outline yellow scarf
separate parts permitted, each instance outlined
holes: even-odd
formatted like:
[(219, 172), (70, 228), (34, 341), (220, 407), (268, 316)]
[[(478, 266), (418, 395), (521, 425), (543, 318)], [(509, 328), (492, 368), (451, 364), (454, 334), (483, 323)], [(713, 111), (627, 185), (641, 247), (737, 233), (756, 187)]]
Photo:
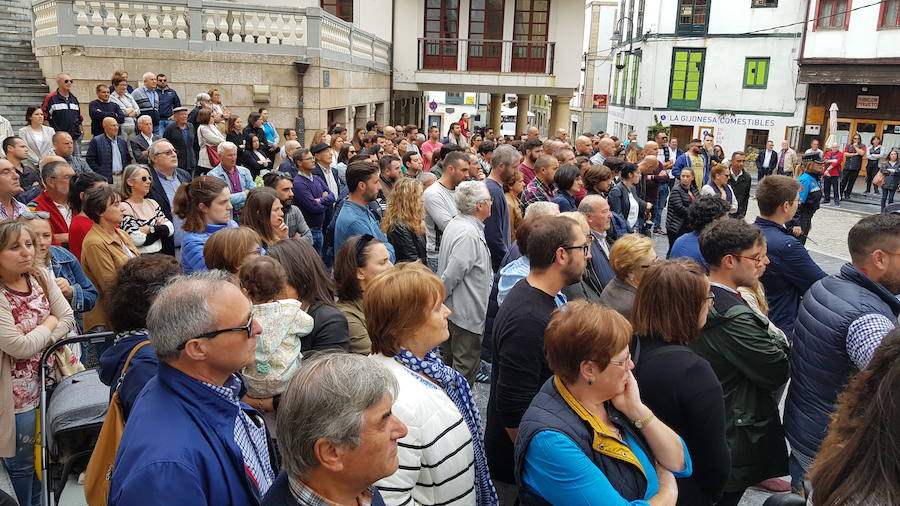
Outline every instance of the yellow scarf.
[(554, 384), (564, 400), (573, 411), (582, 419), (590, 424), (594, 432), (592, 447), (595, 451), (607, 456), (633, 464), (646, 474), (639, 460), (625, 443), (619, 440), (611, 430), (595, 415), (581, 404), (567, 389), (558, 376), (554, 376)]

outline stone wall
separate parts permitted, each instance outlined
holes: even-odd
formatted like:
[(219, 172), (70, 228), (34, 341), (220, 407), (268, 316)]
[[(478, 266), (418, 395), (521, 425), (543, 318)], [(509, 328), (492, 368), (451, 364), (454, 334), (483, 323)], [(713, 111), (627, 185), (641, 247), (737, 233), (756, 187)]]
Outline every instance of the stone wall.
[[(87, 104), (96, 97), (95, 88), (98, 83), (109, 83), (114, 71), (122, 69), (128, 72), (131, 86), (138, 86), (143, 72), (166, 73), (171, 87), (177, 91), (184, 105), (192, 106), (197, 93), (215, 88), (221, 91), (224, 104), (233, 112), (245, 118), (252, 111), (265, 106), (270, 112), (270, 121), (280, 131), (297, 125), (299, 90), (295, 56), (266, 55), (204, 51), (119, 49), (75, 46), (51, 46), (35, 48), (36, 55), (51, 90), (56, 90), (55, 76), (62, 71), (70, 74), (75, 80), (73, 91), (81, 103), (85, 119), (85, 132), (88, 139), (90, 119), (87, 113)], [(352, 124), (357, 106), (365, 105), (369, 116), (364, 120), (375, 119), (375, 103), (389, 103), (390, 77), (388, 73), (361, 66), (319, 58), (305, 58), (310, 65), (304, 76), (304, 120), (307, 144), (317, 129), (327, 129), (328, 110), (345, 108), (348, 123)], [(253, 85), (269, 85), (269, 102), (253, 102)], [(323, 69), (329, 72), (328, 88), (323, 88)]]

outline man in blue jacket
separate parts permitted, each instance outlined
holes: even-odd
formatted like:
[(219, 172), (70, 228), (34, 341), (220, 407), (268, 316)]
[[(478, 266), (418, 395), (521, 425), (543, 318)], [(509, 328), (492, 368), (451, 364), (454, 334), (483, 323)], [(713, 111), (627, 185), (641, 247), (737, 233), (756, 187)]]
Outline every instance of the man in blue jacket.
[[(679, 179), (682, 169), (692, 170), (695, 175), (694, 182), (699, 187), (709, 182), (710, 162), (708, 155), (701, 151), (701, 143), (699, 139), (693, 139), (688, 145), (687, 150), (677, 157), (672, 167), (672, 175), (675, 180)], [(702, 180), (702, 184), (698, 183)]]
[(370, 202), (374, 201), (381, 187), (379, 171), (376, 165), (367, 161), (352, 162), (347, 168), (346, 175), (347, 182), (352, 191), (343, 203), (335, 222), (333, 252), (338, 252), (345, 241), (352, 236), (368, 234), (384, 242), (393, 263), (395, 259), (394, 249), (380, 229), (380, 226), (369, 207)]
[(794, 329), (794, 341), (790, 359), (791, 381), (785, 403), (784, 418), (787, 438), (792, 448), (790, 466), (793, 488), (798, 491), (805, 487), (802, 477), (809, 468), (826, 433), (838, 394), (843, 390), (851, 374), (865, 368), (885, 336), (895, 328), (900, 310), (900, 301), (896, 296), (900, 291), (900, 214), (876, 214), (862, 219), (849, 231), (848, 238), (851, 262), (842, 266), (840, 272), (816, 282), (803, 299)]
[[(113, 506), (135, 506), (168, 504), (256, 506), (274, 482), (275, 476), (269, 450), (269, 439), (262, 418), (257, 411), (241, 401), (247, 389), (237, 372), (255, 361), (256, 337), (263, 331), (253, 318), (252, 305), (222, 272), (211, 271), (176, 278), (159, 292), (148, 314), (147, 321), (149, 337), (160, 361), (158, 375), (148, 382), (135, 402), (122, 437), (111, 479), (108, 505)], [(182, 314), (183, 318), (172, 318), (172, 314)]]
[(770, 263), (760, 279), (764, 287), (770, 308), (768, 318), (792, 340), (793, 328), (801, 298), (814, 283), (827, 275), (812, 259), (806, 249), (797, 238), (800, 233), (799, 227), (788, 228), (784, 225), (791, 221), (796, 213), (800, 200), (799, 194), (801, 189), (800, 183), (790, 177), (779, 175), (772, 175), (764, 178), (757, 186), (756, 197), (760, 215), (754, 223), (765, 233)]
[(93, 171), (104, 176), (110, 184), (117, 183), (121, 185), (121, 179), (124, 168), (131, 162), (127, 142), (118, 135), (119, 125), (115, 118), (107, 117), (102, 120), (104, 134), (96, 136), (91, 140), (85, 157), (88, 164)]

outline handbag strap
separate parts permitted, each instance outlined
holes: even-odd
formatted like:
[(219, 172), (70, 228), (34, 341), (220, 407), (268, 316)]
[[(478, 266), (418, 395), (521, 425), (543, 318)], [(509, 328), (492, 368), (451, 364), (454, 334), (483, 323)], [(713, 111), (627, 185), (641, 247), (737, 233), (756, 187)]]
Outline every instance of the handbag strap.
[(132, 350), (127, 357), (125, 362), (121, 373), (117, 383), (115, 393), (118, 393), (119, 388), (123, 381), (130, 364), (130, 362), (136, 353), (145, 345), (150, 344), (150, 340), (144, 340), (136, 345)]

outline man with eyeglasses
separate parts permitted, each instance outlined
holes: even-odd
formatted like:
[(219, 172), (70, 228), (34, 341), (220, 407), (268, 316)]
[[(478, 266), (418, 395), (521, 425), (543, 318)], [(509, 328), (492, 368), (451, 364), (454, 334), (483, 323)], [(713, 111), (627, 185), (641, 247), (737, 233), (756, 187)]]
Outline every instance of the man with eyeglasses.
[(236, 506), (257, 505), (275, 480), (274, 464), (269, 452), (270, 440), (260, 413), (240, 400), (246, 393), (246, 386), (238, 372), (254, 363), (257, 336), (263, 331), (253, 318), (251, 303), (222, 271), (209, 271), (174, 278), (159, 291), (147, 315), (148, 336), (160, 362), (157, 375), (147, 383), (132, 409), (120, 444), (109, 492), (109, 505), (178, 504), (226, 504)]
[(195, 149), (195, 143), (196, 133), (193, 127), (188, 123), (188, 108), (183, 106), (174, 108), (172, 117), (174, 122), (169, 124), (164, 130), (163, 137), (171, 143), (177, 153), (178, 167), (185, 170), (188, 174), (192, 174), (197, 164), (198, 155)]
[(761, 230), (740, 220), (725, 218), (714, 222), (704, 229), (700, 237), (700, 250), (709, 267), (710, 290), (714, 298), (700, 338), (688, 345), (710, 363), (723, 388), (725, 401), (726, 437), (732, 458), (732, 466), (722, 499), (716, 504), (737, 506), (747, 486), (756, 485), (773, 492), (786, 492), (790, 484), (777, 478), (788, 473), (787, 450), (778, 410), (781, 389), (789, 377), (788, 344), (782, 336), (770, 327), (767, 318), (747, 303), (740, 290), (752, 288), (768, 264), (766, 240)]
[(802, 478), (810, 466), (826, 433), (837, 398), (852, 374), (866, 367), (885, 336), (896, 327), (900, 306), (897, 296), (900, 292), (900, 213), (868, 215), (852, 227), (848, 235), (851, 262), (843, 265), (838, 273), (824, 278), (815, 283), (804, 298), (794, 328), (794, 344), (790, 359), (791, 381), (785, 403), (785, 426), (792, 453), (790, 463), (793, 489), (800, 491), (807, 488)]
[(72, 217), (72, 212), (68, 204), (68, 197), (71, 180), (75, 177), (75, 171), (62, 158), (55, 156), (48, 161), (45, 159), (42, 164), (41, 175), (44, 190), (28, 204), (29, 210), (47, 212), (53, 236), (52, 241), (53, 245), (68, 245), (69, 227)]
[(83, 132), (82, 124), (83, 120), (78, 99), (71, 92), (74, 81), (70, 75), (65, 73), (59, 73), (57, 77), (57, 90), (48, 94), (44, 99), (42, 106), (45, 117), (44, 124), (51, 127), (57, 132), (64, 131), (70, 134), (74, 142), (74, 152), (77, 157), (81, 155), (80, 142)]
[(162, 241), (162, 248), (161, 253), (172, 255), (180, 258), (180, 249), (184, 232), (182, 228), (183, 221), (180, 217), (173, 215), (175, 193), (180, 185), (191, 181), (191, 174), (179, 166), (179, 159), (171, 142), (166, 139), (161, 139), (152, 143), (148, 149), (148, 157), (153, 170), (151, 187), (147, 197), (157, 202), (166, 218), (173, 223), (175, 230), (174, 236), (164, 237)]

